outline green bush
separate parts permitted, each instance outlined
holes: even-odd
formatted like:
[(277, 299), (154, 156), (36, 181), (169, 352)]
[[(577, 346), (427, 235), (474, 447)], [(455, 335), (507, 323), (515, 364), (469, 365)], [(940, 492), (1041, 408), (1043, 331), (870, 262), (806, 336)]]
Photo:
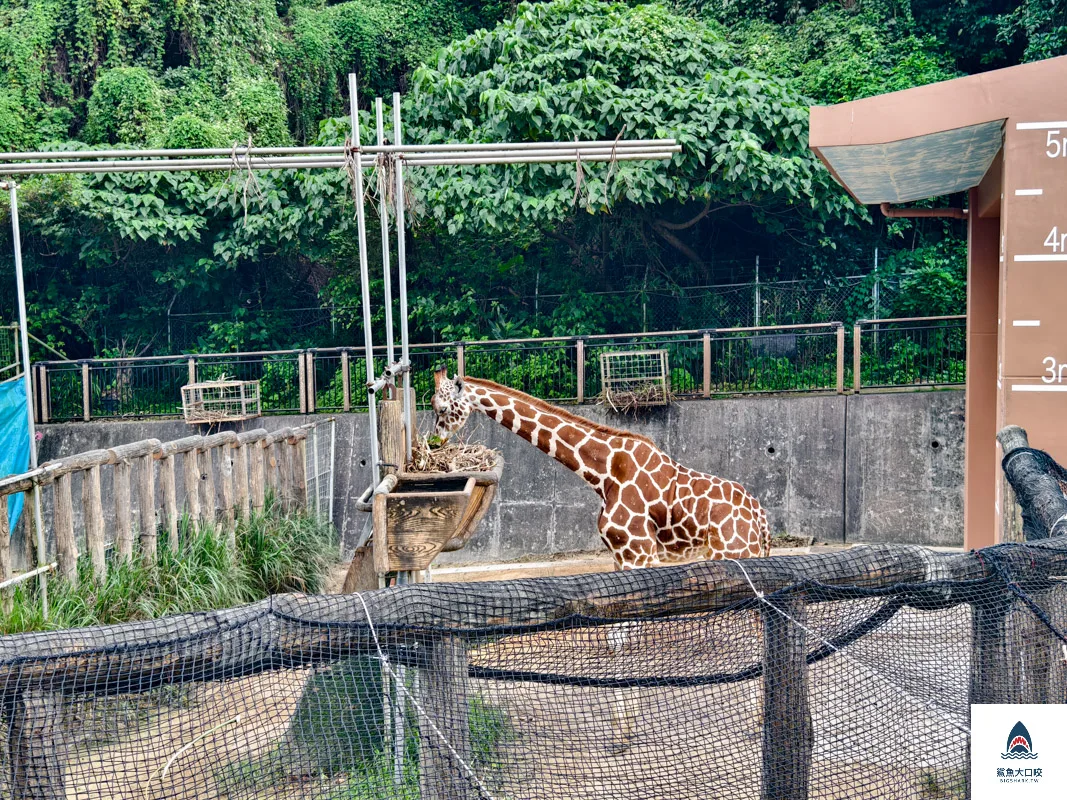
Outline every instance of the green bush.
[(257, 146), (275, 146), (288, 145), (291, 141), (288, 129), (287, 115), (284, 98), (278, 85), (272, 81), (264, 79), (258, 80), (247, 79), (234, 82), (227, 94), (226, 99), (239, 119), (242, 125)]
[(167, 127), (165, 146), (169, 148), (221, 148), (231, 144), (224, 133), (219, 127), (192, 114), (180, 114), (170, 121)]
[(115, 143), (144, 144), (155, 140), (161, 132), (164, 121), (163, 97), (161, 89), (151, 74), (143, 67), (118, 67), (101, 73), (89, 98), (85, 137), (91, 143)]

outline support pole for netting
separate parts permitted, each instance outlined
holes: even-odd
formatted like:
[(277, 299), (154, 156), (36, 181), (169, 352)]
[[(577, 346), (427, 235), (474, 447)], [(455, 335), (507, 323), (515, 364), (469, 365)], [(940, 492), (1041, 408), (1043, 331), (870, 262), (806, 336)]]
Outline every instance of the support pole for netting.
[[(29, 444), (30, 470), (36, 470), (38, 466), (33, 401), (25, 292), (16, 184), (12, 182), (7, 184), (10, 200), (20, 333), (22, 365), (25, 388)], [(47, 563), (44, 535), (40, 485), (35, 480), (32, 492), (37, 568), (41, 570)], [(38, 575), (44, 619), (49, 619), (49, 608), (47, 586), (48, 582), (47, 571), (42, 569)]]
[[(390, 251), (389, 239), (388, 174), (386, 167), (390, 160), (396, 161), (391, 155), (383, 155), (379, 161), (378, 187), (379, 197), (379, 210), (381, 229), (381, 244), (383, 268), (383, 289), (385, 309), (387, 364), (395, 364)], [(382, 100), (379, 96), (375, 101), (377, 142), (379, 146), (384, 146), (384, 125)]]
[(1058, 479), (1049, 471), (1041, 456), (1031, 451), (1026, 432), (1018, 426), (1009, 425), (996, 434), (1003, 453), (1002, 469), (1012, 488), (1022, 511), (1023, 531), (1027, 542), (1067, 533), (1067, 499)]
[[(402, 394), (405, 437), (405, 465), (411, 461), (412, 453), (412, 444), (415, 431), (414, 405), (410, 401), (411, 386), (409, 340), (409, 324), (407, 294), (404, 181), (403, 176), (403, 159), (397, 159), (395, 166), (395, 204), (400, 312), (401, 346), (401, 361), (409, 367), (403, 373), (403, 389)], [(400, 110), (401, 105), (400, 94), (394, 91), (392, 108), (393, 120), (393, 146), (400, 146), (402, 141)]]
[[(372, 319), (370, 305), (369, 272), (366, 239), (366, 226), (364, 204), (364, 192), (358, 111), (358, 91), (356, 75), (350, 72), (348, 78), (350, 101), (351, 144), (357, 166), (353, 171), (355, 186), (355, 196), (364, 332), (364, 345), (366, 365), (367, 385), (371, 385), (375, 379), (373, 355)], [(371, 481), (375, 486), (380, 480), (377, 430), (376, 395), (368, 391), (368, 421), (371, 461)]]
[(804, 800), (808, 799), (814, 735), (807, 688), (807, 641), (804, 626), (806, 622), (806, 605), (803, 595), (785, 595), (766, 600), (762, 608), (764, 632), (762, 761), (761, 800)]

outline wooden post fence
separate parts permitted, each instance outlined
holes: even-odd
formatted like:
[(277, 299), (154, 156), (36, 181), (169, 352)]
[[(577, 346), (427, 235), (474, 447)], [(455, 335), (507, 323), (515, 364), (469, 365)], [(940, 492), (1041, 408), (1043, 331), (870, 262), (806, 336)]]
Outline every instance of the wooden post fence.
[[(236, 547), (236, 521), (265, 506), (264, 458), (268, 459), (270, 485), (277, 491), (279, 503), (286, 507), (307, 507), (306, 439), (316, 422), (272, 432), (257, 429), (240, 433), (225, 431), (208, 436), (195, 435), (164, 443), (152, 438), (107, 449), (88, 451), (44, 464), (34, 471), (0, 479), (0, 582), (22, 580), (54, 566), (63, 580), (78, 580), (79, 538), (83, 537), (94, 581), (103, 582), (108, 568), (107, 549), (114, 547), (116, 564), (136, 557), (154, 561), (158, 551), (157, 530), (162, 524), (171, 547), (178, 545), (181, 499), (193, 527), (220, 523), (231, 548)], [(52, 489), (52, 525), (55, 551), (55, 564), (38, 565), (30, 547), (26, 554), (28, 571), (16, 576), (6, 502), (12, 494), (31, 493), (36, 489)], [(75, 515), (73, 493), (75, 472), (80, 476), (81, 515)], [(0, 610), (10, 600), (10, 587), (0, 587)], [(156, 483), (161, 485), (162, 516), (157, 518)], [(112, 491), (105, 515), (104, 486)], [(183, 463), (179, 478), (177, 458)], [(27, 531), (32, 520), (26, 516)]]

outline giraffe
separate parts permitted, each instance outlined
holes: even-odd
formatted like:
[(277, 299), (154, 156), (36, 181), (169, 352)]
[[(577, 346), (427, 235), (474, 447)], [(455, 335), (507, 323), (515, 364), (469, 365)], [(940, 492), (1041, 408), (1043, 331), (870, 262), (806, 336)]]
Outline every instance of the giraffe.
[(602, 500), (597, 524), (601, 539), (611, 553), (618, 570), (713, 559), (756, 557), (770, 555), (770, 534), (766, 514), (757, 499), (736, 482), (702, 473), (679, 464), (644, 436), (601, 425), (513, 389), (483, 379), (456, 377), (450, 381), (444, 368), (435, 372), (435, 392), (432, 403), (436, 418), (435, 434), (444, 441), (462, 427), (474, 410), (487, 415), (578, 474)]
[[(436, 435), (444, 442), (462, 427), (475, 409), (487, 415), (578, 474), (602, 500), (597, 524), (601, 539), (612, 555), (616, 571), (709, 559), (769, 556), (771, 540), (766, 514), (759, 502), (738, 483), (702, 473), (677, 463), (646, 437), (596, 423), (521, 392), (484, 379), (456, 377), (449, 380), (445, 369), (435, 370), (435, 392), (432, 402)], [(627, 752), (636, 734), (636, 709), (624, 690), (614, 688), (611, 715), (613, 738), (609, 748), (617, 755)], [(617, 656), (630, 640), (630, 623), (625, 622), (609, 630), (608, 647)], [(757, 685), (752, 683), (752, 698), (758, 720), (763, 718)]]

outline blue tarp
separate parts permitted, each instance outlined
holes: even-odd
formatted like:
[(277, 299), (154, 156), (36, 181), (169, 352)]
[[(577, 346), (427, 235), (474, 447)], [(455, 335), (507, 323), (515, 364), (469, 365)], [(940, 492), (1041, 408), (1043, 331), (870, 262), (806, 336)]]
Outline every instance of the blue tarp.
[[(30, 458), (28, 431), (29, 422), (27, 413), (25, 381), (20, 378), (0, 383), (0, 477), (26, 472), (29, 468)], [(24, 494), (18, 493), (7, 497), (10, 529), (14, 530), (22, 509)]]

